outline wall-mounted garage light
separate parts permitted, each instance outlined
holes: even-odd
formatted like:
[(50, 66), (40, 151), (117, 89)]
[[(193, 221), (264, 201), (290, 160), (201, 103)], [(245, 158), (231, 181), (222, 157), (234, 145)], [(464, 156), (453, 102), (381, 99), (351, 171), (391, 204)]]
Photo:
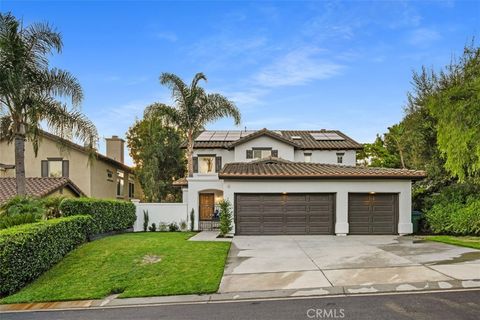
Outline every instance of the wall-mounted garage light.
[(372, 195), (376, 194), (376, 192), (369, 192), (369, 194), (373, 194)]
[(282, 192), (283, 195), (286, 195), (288, 193), (286, 192)]

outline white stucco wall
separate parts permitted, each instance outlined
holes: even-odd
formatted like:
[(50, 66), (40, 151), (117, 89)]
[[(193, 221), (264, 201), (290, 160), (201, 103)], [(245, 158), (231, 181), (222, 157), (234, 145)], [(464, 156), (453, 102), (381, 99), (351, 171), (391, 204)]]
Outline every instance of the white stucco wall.
[(356, 166), (356, 150), (295, 150), (295, 162), (303, 162), (305, 161), (304, 157), (304, 153), (312, 153), (311, 163), (318, 163), (337, 164), (337, 153), (344, 153), (342, 165)]
[(143, 210), (148, 211), (149, 219), (149, 227), (154, 222), (158, 228), (160, 221), (169, 224), (175, 221), (179, 226), (182, 221), (188, 222), (187, 205), (186, 203), (144, 203), (134, 202), (136, 209), (136, 214), (137, 218), (133, 228), (135, 232), (139, 231), (143, 231), (144, 215)]
[(233, 150), (229, 150), (225, 149), (216, 148), (214, 149), (194, 149), (194, 153), (193, 154), (194, 156), (203, 155), (212, 155), (221, 156), (222, 158), (222, 164), (224, 165), (225, 163), (234, 162), (234, 156), (235, 158), (234, 152)]
[(213, 175), (195, 175), (191, 178), (187, 178), (189, 184), (188, 185), (187, 200), (183, 199), (183, 202), (187, 202), (187, 207), (188, 217), (190, 217), (190, 213), (193, 208), (194, 211), (194, 229), (198, 231), (199, 223), (199, 193), (203, 192), (208, 193), (215, 193), (215, 201), (217, 202), (222, 199), (222, 195), (224, 188), (223, 180), (219, 180), (217, 174)]
[[(348, 194), (357, 192), (360, 193), (372, 192), (383, 193), (399, 193), (399, 217), (398, 232), (401, 234), (407, 234), (412, 232), (411, 216), (411, 181), (407, 180), (335, 180), (230, 180), (223, 181), (224, 198), (229, 199), (234, 206), (234, 193), (279, 193), (283, 192), (313, 193), (315, 192), (336, 193), (336, 213), (335, 234), (342, 235), (348, 234), (349, 229), (348, 220)], [(198, 208), (198, 199), (196, 204)]]
[(286, 143), (280, 141), (276, 139), (271, 138), (267, 136), (261, 136), (257, 138), (236, 146), (234, 152), (235, 156), (234, 157), (235, 162), (249, 162), (255, 159), (246, 159), (246, 150), (249, 150), (253, 148), (272, 148), (272, 150), (278, 150), (278, 155), (279, 157), (290, 161), (294, 161), (294, 147)]

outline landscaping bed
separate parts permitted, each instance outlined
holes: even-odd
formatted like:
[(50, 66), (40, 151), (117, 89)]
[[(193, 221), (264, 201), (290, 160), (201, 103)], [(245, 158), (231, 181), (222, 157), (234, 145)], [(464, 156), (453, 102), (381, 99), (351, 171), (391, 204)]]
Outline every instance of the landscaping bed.
[(426, 240), (439, 242), (460, 246), (472, 248), (480, 250), (480, 237), (470, 236), (454, 236), (442, 235), (438, 235), (436, 236), (428, 236), (427, 235)]
[(0, 303), (14, 303), (104, 298), (113, 293), (119, 293), (120, 298), (165, 295), (212, 293), (218, 290), (230, 244), (226, 242), (207, 242), (187, 241), (194, 233), (173, 232), (169, 233), (152, 232), (150, 233), (131, 233), (113, 236), (87, 243), (68, 254), (65, 258), (35, 281), (17, 293), (2, 299)]

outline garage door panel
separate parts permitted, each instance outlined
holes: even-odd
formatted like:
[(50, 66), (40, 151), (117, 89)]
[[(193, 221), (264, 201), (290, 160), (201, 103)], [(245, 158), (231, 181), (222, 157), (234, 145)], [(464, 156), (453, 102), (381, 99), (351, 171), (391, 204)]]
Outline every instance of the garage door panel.
[(349, 230), (349, 234), (396, 234), (398, 221), (398, 194), (349, 194), (348, 212)]
[[(334, 196), (331, 194), (241, 194), (236, 196), (235, 200), (236, 230), (237, 234), (333, 234), (334, 210)], [(249, 225), (251, 221), (256, 221), (260, 226), (255, 229), (250, 224), (246, 230), (243, 218), (246, 214), (249, 218), (257, 216), (256, 220), (248, 220)], [(249, 204), (245, 207), (245, 202)]]

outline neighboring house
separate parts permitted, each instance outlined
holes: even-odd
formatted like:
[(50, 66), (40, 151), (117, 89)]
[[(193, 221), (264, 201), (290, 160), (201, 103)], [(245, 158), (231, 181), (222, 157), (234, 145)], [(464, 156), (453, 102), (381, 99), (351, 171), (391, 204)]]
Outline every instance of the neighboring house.
[[(97, 152), (92, 153), (87, 148), (46, 132), (40, 132), (40, 142), (37, 156), (35, 156), (32, 143), (27, 141), (25, 149), (25, 168), (27, 177), (57, 178), (62, 177), (69, 178), (87, 197), (121, 199), (141, 198), (141, 189), (132, 168), (124, 164), (124, 141), (116, 136), (106, 139), (107, 156), (103, 155)], [(15, 177), (14, 156), (14, 145), (0, 140), (0, 166), (0, 177)]]
[(204, 131), (196, 138), (194, 146), (194, 176), (176, 181), (175, 185), (183, 187), (183, 196), (189, 213), (193, 208), (195, 216), (195, 228), (202, 230), (218, 227), (218, 202), (222, 199), (228, 199), (233, 205), (235, 230), (236, 235), (276, 234), (407, 234), (412, 232), (411, 215), (411, 181), (424, 178), (424, 172), (402, 169), (356, 167), (356, 153), (363, 146), (341, 132), (324, 130), (314, 131), (272, 131), (264, 129), (257, 131)]
[[(83, 192), (69, 179), (64, 177), (55, 178), (52, 177), (48, 178), (26, 178), (26, 192), (28, 196), (37, 197), (55, 196), (76, 197), (84, 196)], [(14, 177), (10, 178), (0, 177), (0, 204), (12, 198), (16, 195), (16, 182)]]

